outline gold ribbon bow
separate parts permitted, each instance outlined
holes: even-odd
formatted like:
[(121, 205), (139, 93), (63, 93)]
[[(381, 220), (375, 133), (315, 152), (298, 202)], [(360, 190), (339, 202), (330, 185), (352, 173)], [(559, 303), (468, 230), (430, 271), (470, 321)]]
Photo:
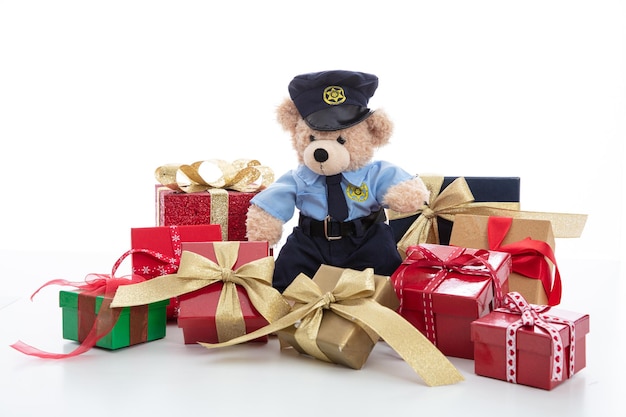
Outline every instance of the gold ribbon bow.
[(444, 189), (440, 190), (445, 178), (440, 176), (423, 176), (422, 179), (430, 191), (430, 202), (417, 212), (406, 214), (401, 214), (389, 210), (389, 219), (392, 220), (419, 214), (419, 215), (396, 245), (404, 260), (409, 246), (425, 243), (439, 244), (438, 217), (454, 222), (455, 214), (468, 214), (490, 216), (501, 216), (517, 218), (549, 220), (552, 224), (553, 232), (555, 237), (580, 237), (588, 216), (579, 214), (519, 211), (519, 203), (503, 202), (476, 202), (464, 177), (458, 177)]
[(257, 160), (239, 159), (230, 163), (220, 159), (210, 159), (195, 162), (190, 165), (186, 164), (168, 164), (158, 167), (155, 171), (155, 177), (159, 183), (173, 190), (188, 193), (206, 191), (210, 189), (216, 189), (233, 190), (243, 192), (258, 192), (265, 188), (274, 181), (274, 172), (268, 167), (264, 166)]
[(242, 286), (246, 291), (252, 304), (263, 317), (270, 323), (285, 315), (291, 308), (283, 296), (271, 286), (274, 267), (274, 258), (269, 256), (245, 264), (234, 270), (232, 269), (237, 259), (239, 248), (239, 242), (213, 242), (217, 263), (196, 253), (183, 250), (177, 274), (164, 275), (141, 283), (119, 287), (111, 304), (112, 308), (147, 304), (168, 299), (200, 289), (217, 282), (222, 282), (223, 286), (216, 311), (216, 324), (219, 341), (225, 341), (245, 334), (246, 330), (236, 285)]
[(393, 310), (381, 305), (372, 298), (375, 288), (373, 269), (369, 268), (363, 271), (344, 270), (334, 289), (330, 292), (324, 293), (316, 283), (304, 274), (299, 274), (282, 295), (296, 303), (291, 312), (265, 327), (243, 336), (218, 344), (199, 343), (207, 348), (230, 346), (257, 338), (288, 327), (300, 322), (295, 334), (296, 339), (307, 353), (321, 360), (330, 361), (318, 347), (316, 341), (324, 310), (330, 310), (342, 317), (359, 325), (365, 329), (374, 332), (389, 344), (413, 369), (430, 387), (457, 383), (464, 379), (460, 373), (436, 347), (418, 330)]

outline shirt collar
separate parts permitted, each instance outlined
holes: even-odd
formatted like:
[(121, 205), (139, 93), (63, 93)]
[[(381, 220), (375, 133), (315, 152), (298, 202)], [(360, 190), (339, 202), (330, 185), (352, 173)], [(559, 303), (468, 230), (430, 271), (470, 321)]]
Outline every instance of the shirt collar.
[[(367, 167), (363, 167), (359, 169), (352, 171), (346, 171), (342, 173), (343, 177), (347, 181), (352, 185), (359, 186), (363, 183), (367, 173)], [(304, 165), (299, 165), (296, 172), (299, 177), (308, 185), (315, 183), (319, 178), (324, 177), (316, 173)]]

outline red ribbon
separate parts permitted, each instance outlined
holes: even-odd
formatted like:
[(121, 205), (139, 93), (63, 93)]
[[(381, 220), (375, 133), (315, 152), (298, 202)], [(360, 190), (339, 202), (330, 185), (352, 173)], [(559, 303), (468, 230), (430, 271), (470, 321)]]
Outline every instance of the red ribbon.
[(160, 256), (156, 252), (145, 249), (131, 249), (123, 254), (115, 263), (110, 275), (102, 274), (88, 274), (84, 282), (74, 282), (63, 279), (57, 279), (46, 282), (30, 296), (31, 301), (37, 293), (44, 288), (51, 285), (70, 286), (81, 290), (81, 295), (98, 296), (104, 296), (100, 309), (91, 328), (84, 339), (77, 348), (70, 352), (62, 354), (46, 352), (20, 341), (9, 346), (25, 354), (46, 359), (62, 359), (77, 356), (91, 349), (97, 342), (111, 331), (117, 322), (121, 309), (109, 307), (118, 287), (122, 285), (127, 285), (145, 281), (145, 278), (135, 274), (125, 278), (116, 278), (115, 273), (124, 259), (133, 253), (140, 252), (156, 257)]
[[(488, 234), (489, 248), (492, 250), (510, 253), (512, 257), (512, 271), (527, 277), (540, 280), (548, 297), (548, 305), (554, 306), (559, 304), (561, 299), (562, 287), (560, 275), (553, 250), (546, 242), (532, 239), (528, 237), (520, 241), (504, 245), (502, 243), (510, 229), (513, 219), (509, 217), (504, 217), (490, 216), (488, 222)], [(554, 266), (554, 280), (547, 260), (550, 260)]]
[[(522, 327), (532, 328), (536, 326), (542, 329), (550, 336), (553, 359), (551, 370), (551, 381), (561, 381), (564, 377), (564, 367), (568, 366), (570, 378), (575, 372), (575, 326), (573, 322), (551, 315), (545, 314), (551, 307), (529, 304), (518, 292), (511, 292), (506, 295), (504, 306), (497, 311), (520, 315), (520, 319), (508, 325), (506, 332), (505, 346), (506, 350), (506, 376), (508, 382), (517, 383), (517, 330)], [(569, 364), (564, 363), (565, 355), (564, 344), (557, 328), (552, 323), (567, 325), (569, 329)]]
[(503, 300), (503, 294), (500, 281), (496, 278), (496, 273), (489, 262), (489, 251), (482, 249), (475, 250), (471, 254), (466, 248), (456, 247), (444, 260), (423, 245), (415, 245), (407, 248), (407, 256), (402, 265), (394, 275), (393, 284), (399, 297), (400, 302), (399, 313), (401, 313), (404, 307), (403, 302), (404, 274), (409, 270), (415, 267), (427, 267), (440, 269), (425, 287), (422, 293), (424, 312), (424, 322), (425, 336), (436, 346), (436, 335), (432, 302), (432, 294), (447, 277), (452, 270), (465, 276), (489, 276), (492, 282), (494, 291), (494, 308), (501, 307)]

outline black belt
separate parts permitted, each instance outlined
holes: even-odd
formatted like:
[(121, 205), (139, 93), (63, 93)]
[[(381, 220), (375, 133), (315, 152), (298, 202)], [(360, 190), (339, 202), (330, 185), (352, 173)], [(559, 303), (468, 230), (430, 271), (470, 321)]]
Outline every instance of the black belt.
[(386, 219), (385, 211), (382, 209), (369, 215), (347, 222), (340, 222), (332, 220), (328, 215), (324, 220), (320, 221), (301, 214), (299, 220), (299, 226), (306, 235), (324, 237), (328, 240), (337, 240), (347, 236), (363, 236), (368, 229), (374, 224), (380, 222), (384, 222)]

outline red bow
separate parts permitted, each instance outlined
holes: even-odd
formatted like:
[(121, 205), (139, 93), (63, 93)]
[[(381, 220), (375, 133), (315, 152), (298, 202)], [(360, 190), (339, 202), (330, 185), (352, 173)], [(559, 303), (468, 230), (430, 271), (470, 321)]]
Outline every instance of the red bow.
[[(63, 279), (57, 279), (46, 282), (31, 295), (31, 301), (42, 288), (52, 285), (70, 286), (80, 290), (84, 294), (94, 297), (104, 295), (99, 312), (88, 334), (78, 347), (71, 352), (63, 354), (46, 352), (20, 341), (10, 345), (15, 349), (25, 354), (47, 359), (61, 359), (80, 355), (95, 346), (97, 342), (111, 331), (117, 322), (121, 309), (109, 307), (118, 287), (122, 285), (127, 285), (145, 281), (143, 277), (133, 274), (128, 278), (116, 278), (115, 274), (122, 261), (132, 253), (143, 252), (153, 256), (157, 255), (150, 250), (130, 250), (125, 253), (115, 262), (110, 275), (102, 274), (88, 274), (84, 282), (74, 282)], [(108, 323), (103, 327), (102, 323)]]
[[(546, 242), (527, 238), (520, 241), (504, 245), (502, 243), (507, 234), (510, 229), (513, 219), (509, 217), (504, 217), (490, 216), (488, 222), (488, 233), (489, 249), (496, 251), (500, 251), (510, 253), (512, 258), (512, 271), (527, 277), (540, 280), (548, 297), (548, 305), (553, 306), (560, 304), (562, 289), (560, 275), (553, 250)], [(547, 260), (551, 261), (554, 266), (555, 273), (554, 280)]]
[(490, 251), (480, 249), (468, 252), (466, 248), (454, 247), (450, 255), (443, 259), (438, 256), (423, 244), (407, 247), (407, 256), (402, 265), (394, 274), (393, 283), (396, 291), (399, 295), (400, 301), (399, 313), (403, 308), (403, 299), (404, 275), (412, 266), (419, 267), (427, 267), (439, 269), (438, 273), (428, 282), (423, 291), (422, 296), (426, 298), (424, 305), (424, 324), (425, 334), (433, 344), (437, 344), (436, 338), (434, 314), (432, 307), (432, 294), (446, 278), (449, 272), (454, 271), (467, 276), (486, 276), (491, 278), (494, 292), (494, 309), (502, 304), (504, 295), (496, 273), (489, 262)]

